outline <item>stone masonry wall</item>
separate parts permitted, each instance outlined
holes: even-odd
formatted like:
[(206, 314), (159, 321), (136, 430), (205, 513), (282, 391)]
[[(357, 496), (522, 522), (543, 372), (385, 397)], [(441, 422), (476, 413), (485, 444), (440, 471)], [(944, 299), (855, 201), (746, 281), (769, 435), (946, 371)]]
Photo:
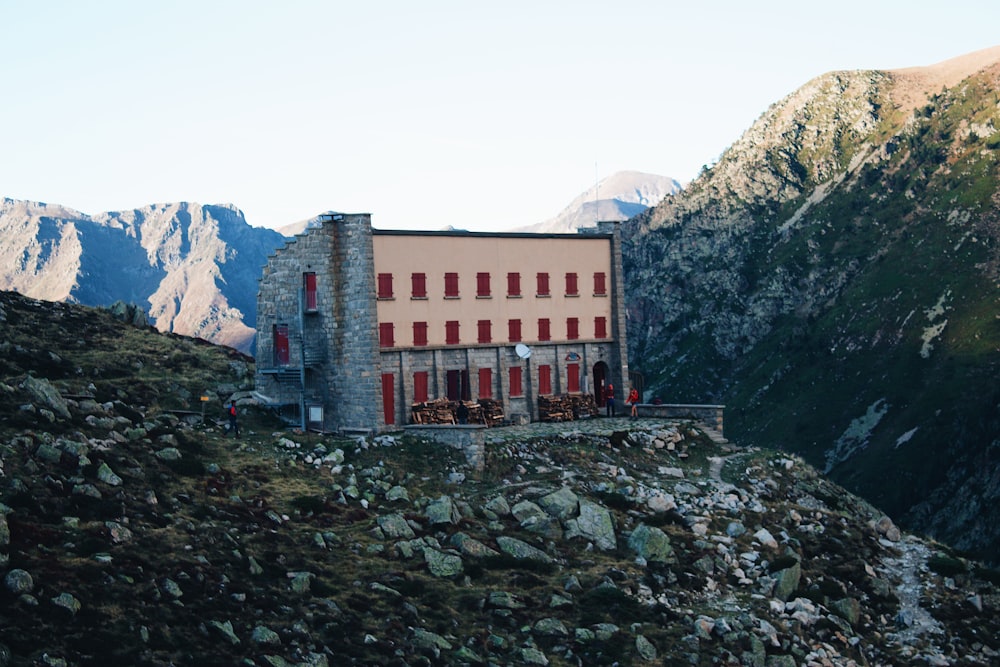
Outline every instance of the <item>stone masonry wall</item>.
[[(305, 369), (304, 399), (320, 401), (326, 406), (324, 429), (334, 431), (353, 430), (374, 431), (382, 428), (380, 379), (370, 218), (367, 214), (349, 215), (345, 214), (293, 239), (269, 258), (263, 272), (258, 293), (257, 388), (259, 392), (282, 403), (299, 403), (301, 385), (289, 381), (279, 382), (274, 371), (274, 345), (271, 327), (276, 323), (289, 326), (289, 369), (294, 370), (303, 364), (303, 351), (310, 357)], [(301, 313), (302, 281), (304, 272), (315, 272), (317, 277), (317, 308), (315, 313)]]
[(332, 313), (330, 345), (326, 367), (330, 398), (328, 424), (336, 430), (382, 431), (384, 423), (381, 407), (381, 372), (377, 333), (376, 294), (371, 221), (369, 214), (343, 214), (340, 220), (324, 221), (323, 232), (332, 236), (332, 255), (328, 258), (337, 296)]

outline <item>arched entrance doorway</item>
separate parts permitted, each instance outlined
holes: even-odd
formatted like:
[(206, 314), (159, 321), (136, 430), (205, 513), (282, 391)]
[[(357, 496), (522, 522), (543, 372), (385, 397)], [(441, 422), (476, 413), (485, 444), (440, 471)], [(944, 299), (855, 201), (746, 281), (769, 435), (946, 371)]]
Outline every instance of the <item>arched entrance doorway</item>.
[(603, 361), (599, 361), (593, 366), (592, 375), (593, 381), (591, 385), (595, 400), (598, 407), (604, 407), (605, 403), (605, 393), (606, 383), (610, 381), (610, 370), (607, 364)]

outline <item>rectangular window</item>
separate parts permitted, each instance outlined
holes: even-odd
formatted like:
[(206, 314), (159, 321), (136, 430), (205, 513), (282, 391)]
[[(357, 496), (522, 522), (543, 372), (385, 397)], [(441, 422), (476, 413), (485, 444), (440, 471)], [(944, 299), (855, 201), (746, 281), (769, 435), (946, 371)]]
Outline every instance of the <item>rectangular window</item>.
[(565, 275), (565, 280), (566, 296), (579, 296), (577, 274), (574, 272), (567, 272)]
[(519, 342), (522, 340), (521, 325), (521, 319), (510, 319), (508, 322), (508, 336), (509, 342)]
[(511, 366), (509, 369), (509, 395), (512, 397), (518, 397), (523, 395), (522, 376), (522, 368), (519, 366)]
[(567, 320), (567, 340), (575, 340), (579, 339), (579, 319), (575, 317), (569, 317)]
[(478, 320), (477, 326), (478, 332), (478, 343), (490, 343), (492, 338), (491, 333), (491, 320)]
[(477, 272), (477, 297), (486, 298), (491, 296), (490, 273), (486, 272)]
[(428, 327), (427, 322), (413, 322), (413, 346), (426, 346), (428, 343)]
[(446, 331), (446, 344), (452, 345), (456, 345), (460, 343), (459, 330), (459, 321), (446, 321), (445, 325)]
[(521, 297), (520, 276), (518, 272), (508, 272), (507, 277), (507, 297)]
[(536, 276), (536, 296), (549, 296), (549, 274), (544, 272), (539, 272)]
[(575, 363), (571, 363), (567, 365), (567, 391), (570, 393), (580, 393), (580, 383), (579, 364)]
[(445, 298), (455, 298), (459, 297), (459, 278), (458, 273), (450, 272), (445, 273)]
[(393, 299), (393, 281), (391, 273), (379, 273), (377, 278), (378, 296), (379, 299)]
[(427, 297), (426, 286), (426, 273), (411, 273), (411, 298), (418, 299), (422, 299)]
[(606, 276), (605, 272), (594, 272), (594, 296), (603, 296), (607, 295)]
[(492, 398), (493, 394), (492, 383), (492, 369), (488, 368), (479, 368), (479, 398)]
[(317, 312), (317, 285), (315, 272), (306, 272), (303, 276), (304, 307), (306, 312)]
[(551, 367), (548, 365), (540, 365), (538, 368), (539, 390), (539, 394), (546, 395), (552, 394), (551, 377)]
[(595, 338), (602, 339), (607, 338), (607, 321), (605, 316), (596, 316), (594, 322)]
[(379, 342), (381, 347), (394, 347), (394, 327), (393, 323), (379, 323)]
[(550, 340), (550, 320), (547, 318), (539, 318), (538, 323), (538, 341), (546, 341)]
[(418, 371), (413, 373), (413, 398), (414, 402), (427, 402), (429, 397), (428, 388), (428, 378), (429, 376), (427, 371)]

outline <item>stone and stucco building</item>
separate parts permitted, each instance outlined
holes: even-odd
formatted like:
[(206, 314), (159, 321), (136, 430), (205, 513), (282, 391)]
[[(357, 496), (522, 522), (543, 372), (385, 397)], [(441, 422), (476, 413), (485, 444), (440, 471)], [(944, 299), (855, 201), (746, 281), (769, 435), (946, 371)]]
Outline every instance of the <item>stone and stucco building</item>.
[(300, 416), (307, 427), (330, 431), (383, 431), (409, 424), (411, 404), (438, 398), (470, 400), (489, 398), (502, 403), (504, 414), (537, 419), (538, 395), (593, 393), (601, 406), (605, 384), (613, 383), (620, 406), (628, 377), (619, 224), (603, 223), (577, 234), (553, 234), (392, 231), (372, 229), (369, 214), (330, 214), (270, 256), (260, 281), (257, 303), (257, 391), (268, 401)]

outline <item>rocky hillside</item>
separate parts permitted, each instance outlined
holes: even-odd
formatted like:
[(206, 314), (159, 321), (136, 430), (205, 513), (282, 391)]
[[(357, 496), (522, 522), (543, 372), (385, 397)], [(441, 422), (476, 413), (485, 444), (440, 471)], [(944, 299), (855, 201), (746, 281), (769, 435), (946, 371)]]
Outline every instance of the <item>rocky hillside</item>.
[(61, 206), (6, 199), (0, 201), (0, 289), (14, 290), (35, 298), (103, 306), (122, 301), (142, 307), (159, 330), (200, 337), (244, 351), (251, 350), (255, 333), (255, 304), (258, 278), (268, 255), (285, 240), (278, 232), (248, 226), (239, 210), (230, 206), (204, 206), (188, 203), (153, 205), (129, 211), (109, 212), (91, 216)]
[[(347, 440), (283, 430), (248, 399), (252, 362), (233, 350), (125, 324), (103, 310), (35, 301), (6, 291), (0, 294), (0, 630), (0, 665), (441, 665), (852, 665), (985, 665), (1000, 660), (1000, 575), (937, 544), (900, 533), (891, 520), (829, 481), (797, 456), (770, 450), (734, 447), (692, 422), (610, 419), (495, 429), (483, 471), (471, 470), (455, 451), (399, 436)], [(227, 437), (220, 425), (221, 404), (231, 396), (240, 399), (241, 438)]]
[(925, 69), (835, 72), (817, 78), (772, 106), (715, 164), (685, 189), (626, 225), (625, 260), (632, 369), (643, 371), (649, 393), (676, 402), (706, 401), (728, 404), (726, 426), (740, 442), (779, 447), (797, 453), (904, 524), (996, 561), (1000, 550), (1000, 385), (1000, 215), (1000, 47)]

